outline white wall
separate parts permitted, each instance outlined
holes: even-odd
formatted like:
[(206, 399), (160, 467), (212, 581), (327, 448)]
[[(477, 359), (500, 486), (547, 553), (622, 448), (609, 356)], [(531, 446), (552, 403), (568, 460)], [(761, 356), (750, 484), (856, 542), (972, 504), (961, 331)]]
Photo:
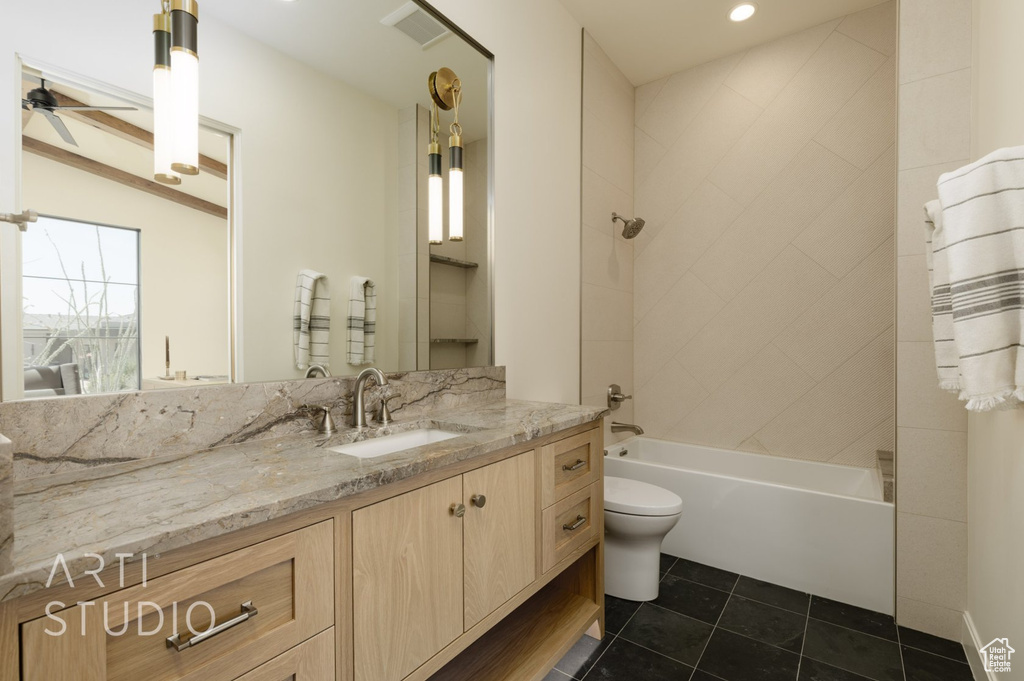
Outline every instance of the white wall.
[(495, 258), (496, 363), (506, 365), (509, 397), (575, 403), (579, 398), (580, 285), (580, 129), (581, 63), (580, 27), (561, 4), (550, 0), (436, 0), (432, 5), (495, 54)]
[[(240, 129), (242, 191), (235, 204), (240, 219), (241, 379), (249, 381), (288, 378), (300, 375), (293, 365), (291, 320), (294, 283), (297, 270), (310, 267), (330, 275), (333, 297), (332, 368), (337, 375), (356, 372), (344, 362), (344, 321), (349, 277), (360, 274), (378, 281), (378, 365), (397, 367), (397, 268), (389, 265), (398, 255), (388, 252), (387, 235), (398, 219), (394, 194), (397, 110), (265, 47), (208, 17), (201, 17), (201, 112), (207, 117)], [(133, 0), (110, 0), (100, 12), (70, 0), (13, 3), (5, 0), (0, 28), (0, 92), (13, 99), (21, 94), (15, 53), (38, 65), (55, 66), (144, 96), (151, 91), (152, 14), (156, 8)], [(20, 115), (16, 106), (0, 106), (0, 212), (20, 208), (16, 166), (19, 161)], [(14, 226), (0, 226), (0, 257), (12, 248)], [(4, 271), (2, 297), (18, 314), (20, 303), (11, 297), (11, 272)], [(6, 323), (2, 334), (3, 350), (21, 345)], [(317, 92), (316, 106), (300, 106), (295, 94)], [(4, 374), (5, 391), (12, 377)]]
[[(985, 645), (995, 637), (1007, 637), (1018, 652), (1024, 640), (1024, 532), (1024, 410), (971, 414), (968, 425), (968, 563), (967, 612), (980, 641), (964, 640), (967, 645)], [(1024, 60), (1024, 45), (1019, 38), (1024, 23), (1024, 4), (1016, 0), (974, 0), (974, 84), (972, 158), (978, 158), (997, 148), (1024, 144), (1024, 90), (1021, 86), (1020, 67)], [(1000, 673), (997, 678), (1007, 681), (1024, 679), (1024, 666), (1019, 652), (1014, 657), (1014, 673)]]

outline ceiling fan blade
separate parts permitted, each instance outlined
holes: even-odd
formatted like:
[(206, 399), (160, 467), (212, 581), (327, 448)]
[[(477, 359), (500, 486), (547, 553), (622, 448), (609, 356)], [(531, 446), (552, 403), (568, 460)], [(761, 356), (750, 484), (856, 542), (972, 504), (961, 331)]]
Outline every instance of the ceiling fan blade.
[(32, 111), (34, 107), (31, 101), (24, 99), (22, 101), (22, 108), (27, 111)]
[(62, 120), (51, 111), (42, 109), (43, 113), (53, 126), (64, 141), (69, 144), (77, 147), (78, 145), (74, 138)]
[(135, 107), (100, 106), (55, 106), (54, 110), (85, 111), (134, 111), (139, 110)]

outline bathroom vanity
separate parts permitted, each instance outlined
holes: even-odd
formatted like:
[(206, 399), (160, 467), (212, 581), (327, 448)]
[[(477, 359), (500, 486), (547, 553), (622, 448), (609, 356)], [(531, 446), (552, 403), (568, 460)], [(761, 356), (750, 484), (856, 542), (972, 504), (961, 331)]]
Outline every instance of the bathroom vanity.
[[(448, 432), (456, 437), (366, 460), (330, 451), (360, 436), (349, 429), (332, 436), (307, 433), (216, 447), (202, 452), (51, 475), (16, 486), (14, 572), (0, 578), (0, 681), (148, 680), (349, 681), (540, 679), (584, 632), (603, 633), (602, 410), (501, 400), (433, 411), (374, 435), (425, 427)], [(58, 552), (64, 552), (72, 587), (59, 567), (50, 587), (45, 586)], [(102, 554), (107, 568), (91, 577)], [(116, 555), (135, 554), (121, 566)]]

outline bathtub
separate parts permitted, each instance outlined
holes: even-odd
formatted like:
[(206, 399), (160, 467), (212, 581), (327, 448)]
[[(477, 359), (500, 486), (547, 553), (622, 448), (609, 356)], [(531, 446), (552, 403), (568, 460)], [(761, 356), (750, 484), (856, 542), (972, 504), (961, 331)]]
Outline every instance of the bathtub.
[(894, 612), (894, 505), (882, 501), (882, 486), (877, 471), (745, 453), (639, 437), (606, 447), (605, 474), (652, 483), (675, 492), (684, 501), (681, 519), (662, 544), (665, 553), (890, 615)]

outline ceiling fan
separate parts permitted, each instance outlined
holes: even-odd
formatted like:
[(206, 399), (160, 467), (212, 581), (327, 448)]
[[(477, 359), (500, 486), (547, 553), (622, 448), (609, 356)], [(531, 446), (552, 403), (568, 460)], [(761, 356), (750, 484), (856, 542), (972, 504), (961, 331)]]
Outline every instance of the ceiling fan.
[(65, 142), (74, 146), (79, 146), (62, 120), (56, 115), (56, 111), (91, 111), (138, 110), (134, 107), (116, 106), (65, 106), (60, 104), (58, 99), (50, 90), (45, 87), (45, 80), (40, 80), (40, 86), (30, 91), (22, 101), (22, 108), (30, 112), (39, 111), (44, 115)]

